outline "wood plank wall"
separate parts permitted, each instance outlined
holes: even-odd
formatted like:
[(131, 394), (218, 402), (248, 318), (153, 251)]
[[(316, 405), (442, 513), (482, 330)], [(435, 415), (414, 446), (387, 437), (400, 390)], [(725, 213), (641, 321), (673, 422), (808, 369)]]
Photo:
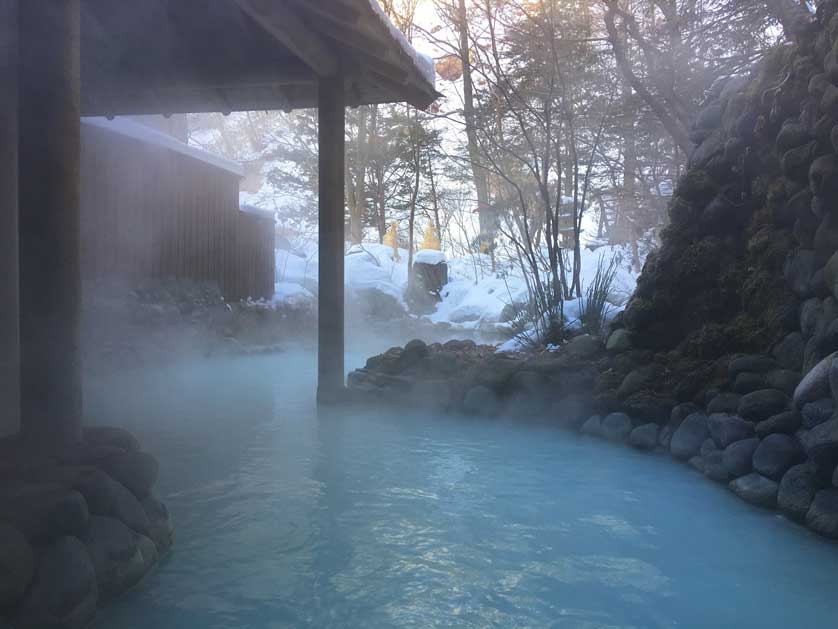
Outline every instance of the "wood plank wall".
[(217, 282), (226, 300), (235, 301), (247, 298), (271, 298), (274, 286), (274, 226), (271, 218), (239, 211), (239, 177), (234, 173), (168, 149), (93, 126), (82, 125), (81, 208), (82, 275), (86, 278), (115, 277), (134, 282), (151, 278), (175, 278)]

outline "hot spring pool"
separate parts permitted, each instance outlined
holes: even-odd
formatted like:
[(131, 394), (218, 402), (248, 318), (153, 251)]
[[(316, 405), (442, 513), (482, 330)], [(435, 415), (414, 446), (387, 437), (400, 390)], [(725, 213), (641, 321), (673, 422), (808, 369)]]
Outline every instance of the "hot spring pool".
[(838, 548), (775, 515), (752, 508), (719, 487), (668, 461), (539, 426), (378, 410), (317, 416), (313, 402), (314, 357), (292, 352), (277, 356), (231, 360), (121, 374), (87, 384), (88, 415), (96, 422), (117, 423), (134, 431), (163, 464), (158, 492), (172, 512), (177, 532), (173, 553), (141, 585), (100, 614), (96, 629), (347, 628), (403, 627), (718, 628), (838, 628)]

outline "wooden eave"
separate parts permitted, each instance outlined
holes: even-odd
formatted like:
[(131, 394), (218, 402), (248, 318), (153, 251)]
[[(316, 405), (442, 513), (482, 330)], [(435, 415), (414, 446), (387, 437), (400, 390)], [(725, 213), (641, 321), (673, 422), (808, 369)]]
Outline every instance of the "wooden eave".
[(423, 109), (438, 97), (432, 82), (425, 77), (414, 58), (380, 18), (368, 0), (146, 0), (131, 2), (112, 0), (82, 0), (81, 107), (84, 116), (103, 116), (308, 108), (316, 106), (318, 81), (337, 81), (343, 85), (347, 106), (404, 101)]

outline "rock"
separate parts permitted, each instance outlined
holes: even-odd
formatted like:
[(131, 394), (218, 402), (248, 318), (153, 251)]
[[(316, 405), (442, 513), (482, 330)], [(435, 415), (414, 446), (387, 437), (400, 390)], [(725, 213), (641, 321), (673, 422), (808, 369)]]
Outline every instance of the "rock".
[(755, 432), (758, 437), (762, 439), (771, 434), (778, 433), (793, 435), (800, 427), (802, 422), (801, 416), (797, 411), (791, 410), (774, 415), (756, 425)]
[(582, 334), (571, 339), (562, 348), (564, 353), (572, 358), (581, 360), (590, 358), (598, 354), (601, 348), (601, 344), (599, 339), (589, 334)]
[(146, 564), (137, 544), (137, 536), (118, 519), (99, 516), (91, 516), (90, 525), (83, 539), (91, 558), (96, 575), (99, 592), (99, 599), (103, 604), (135, 585), (143, 577)]
[(399, 357), (399, 363), (400, 371), (403, 371), (420, 363), (428, 356), (428, 347), (426, 343), (418, 339), (415, 339), (408, 342), (405, 346)]
[(141, 499), (148, 495), (157, 480), (159, 471), (159, 465), (155, 458), (145, 452), (129, 451), (123, 454), (111, 457), (102, 462), (101, 467), (113, 478), (129, 489), (137, 498)]
[(83, 532), (87, 525), (89, 514), (87, 503), (80, 493), (55, 483), (13, 483), (0, 487), (0, 520), (13, 526), (22, 533), (31, 542), (44, 542), (66, 535), (77, 535)]
[(838, 468), (837, 466), (833, 474), (832, 483), (834, 487), (838, 488)]
[(793, 400), (796, 407), (800, 408), (805, 404), (826, 397), (830, 396), (830, 369), (834, 360), (838, 353), (833, 353), (828, 356), (819, 362), (805, 375), (796, 388), (793, 396)]
[(628, 415), (624, 413), (610, 413), (602, 420), (601, 427), (602, 434), (607, 440), (618, 442), (624, 442), (629, 435), (632, 429), (632, 422)]
[(710, 453), (719, 450), (712, 438), (707, 438), (702, 444), (698, 454), (703, 458)]
[(820, 534), (834, 539), (838, 539), (838, 489), (826, 489), (818, 492), (813, 501), (806, 516), (806, 523), (809, 528)]
[(724, 464), (723, 458), (723, 452), (719, 450), (714, 450), (703, 457), (704, 465), (704, 474), (709, 478), (718, 482), (726, 482), (730, 480), (730, 476)]
[(745, 394), (768, 387), (767, 375), (753, 372), (742, 372), (737, 375), (733, 385), (733, 389), (736, 393)]
[(775, 389), (763, 389), (744, 395), (740, 401), (738, 409), (738, 414), (744, 419), (755, 421), (760, 421), (780, 412), (787, 409), (788, 403), (788, 398), (783, 392)]
[(670, 444), (670, 451), (672, 456), (680, 460), (687, 460), (699, 453), (702, 444), (709, 436), (709, 431), (707, 423), (707, 416), (702, 413), (693, 413), (687, 417), (673, 434)]
[(733, 443), (724, 450), (723, 457), (723, 465), (730, 476), (735, 478), (743, 476), (751, 472), (753, 468), (752, 464), (753, 456), (760, 442), (759, 439), (753, 438)]
[(780, 509), (787, 517), (797, 521), (803, 521), (818, 490), (816, 469), (811, 463), (803, 463), (791, 467), (785, 474), (780, 482), (777, 501)]
[(19, 629), (81, 629), (89, 624), (95, 615), (98, 597), (96, 574), (85, 546), (77, 538), (65, 536), (57, 539), (44, 550), (32, 584), (22, 603), (14, 624)]
[(834, 253), (827, 262), (824, 268), (824, 275), (826, 283), (830, 290), (833, 297), (838, 298), (838, 253)]
[(743, 355), (732, 359), (729, 364), (728, 369), (728, 375), (731, 380), (735, 380), (738, 375), (745, 372), (764, 373), (777, 368), (777, 364), (774, 358), (762, 355)]
[(805, 438), (804, 444), (807, 454), (817, 467), (820, 476), (826, 479), (831, 477), (838, 464), (838, 419), (832, 419), (811, 429)]
[(500, 401), (496, 393), (491, 389), (483, 385), (479, 385), (469, 389), (465, 396), (463, 403), (463, 409), (465, 413), (472, 415), (477, 415), (491, 417), (496, 416), (500, 411)]
[(581, 433), (589, 436), (602, 437), (602, 432), (601, 428), (602, 420), (601, 416), (597, 415), (593, 415), (584, 422), (580, 430)]
[(795, 332), (790, 333), (774, 347), (772, 353), (782, 367), (795, 371), (799, 371), (802, 365), (805, 342), (800, 332)]
[(87, 426), (83, 428), (83, 441), (89, 444), (110, 446), (129, 451), (139, 451), (141, 448), (138, 440), (129, 432), (123, 428), (108, 426)]
[(713, 413), (708, 418), (708, 429), (713, 440), (718, 447), (723, 449), (734, 442), (749, 438), (754, 435), (754, 424), (744, 420), (740, 417), (724, 413)]
[(703, 474), (705, 470), (704, 461), (702, 457), (697, 455), (690, 458), (687, 463), (691, 467), (697, 471)]
[(813, 297), (804, 301), (800, 308), (799, 322), (800, 330), (804, 337), (809, 337), (814, 333), (818, 320), (822, 314), (823, 310), (823, 305), (822, 300), (815, 297)]
[(635, 448), (643, 450), (653, 450), (658, 444), (659, 428), (657, 424), (651, 423), (647, 423), (632, 430), (629, 436), (629, 443)]
[(764, 476), (774, 480), (779, 481), (789, 468), (805, 460), (805, 454), (802, 447), (793, 437), (782, 434), (772, 434), (763, 439), (754, 454), (753, 461), (753, 466), (755, 470)]
[(138, 533), (147, 533), (149, 526), (149, 521), (139, 501), (129, 490), (105, 473), (97, 469), (81, 470), (75, 481), (74, 486), (85, 498), (91, 514), (116, 518)]
[(590, 415), (593, 409), (593, 402), (589, 394), (581, 392), (555, 400), (552, 405), (551, 413), (556, 419), (558, 425), (574, 431), (580, 430), (582, 425)]
[(652, 385), (656, 379), (657, 371), (651, 364), (634, 370), (626, 375), (617, 391), (617, 396), (621, 398), (626, 398)]
[(784, 268), (784, 278), (786, 282), (795, 294), (803, 298), (811, 296), (811, 280), (817, 269), (816, 256), (814, 251), (809, 249), (800, 249), (794, 253), (790, 253)]
[(740, 394), (724, 392), (714, 397), (707, 406), (707, 412), (711, 414), (718, 413), (731, 413), (735, 414), (738, 410), (739, 404), (742, 397)]
[(36, 565), (34, 552), (26, 539), (20, 531), (8, 525), (0, 523), (0, 609), (7, 608), (16, 603), (23, 597), (34, 574)]
[(640, 422), (652, 422), (660, 424), (664, 423), (670, 415), (673, 404), (672, 400), (667, 398), (663, 398), (652, 392), (648, 391), (641, 391), (624, 399), (621, 404), (621, 409), (631, 417), (635, 418)]
[(768, 373), (766, 381), (767, 388), (771, 388), (781, 390), (787, 395), (792, 396), (800, 380), (800, 376), (798, 371), (786, 369), (778, 369)]
[(147, 496), (141, 503), (150, 522), (149, 531), (149, 536), (156, 546), (159, 554), (163, 554), (171, 547), (174, 537), (174, 529), (170, 514), (166, 506), (160, 501), (152, 496)]
[(834, 402), (831, 397), (804, 404), (801, 410), (803, 428), (810, 429), (830, 419), (834, 412)]
[(764, 477), (756, 473), (752, 473), (732, 481), (729, 486), (734, 493), (747, 502), (758, 506), (770, 508), (775, 507), (777, 503), (778, 485), (775, 481)]
[(621, 353), (630, 350), (633, 346), (631, 333), (627, 330), (622, 328), (611, 333), (606, 344), (606, 351), (613, 353)]
[(670, 413), (670, 424), (673, 428), (677, 428), (688, 415), (702, 411), (696, 404), (689, 402), (685, 402), (677, 405), (673, 407)]

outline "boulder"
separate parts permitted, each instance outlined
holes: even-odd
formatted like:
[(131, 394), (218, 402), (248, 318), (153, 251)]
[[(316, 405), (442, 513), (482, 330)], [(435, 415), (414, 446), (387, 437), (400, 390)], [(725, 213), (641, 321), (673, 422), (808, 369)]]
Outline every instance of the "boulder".
[(657, 424), (651, 423), (646, 423), (632, 430), (629, 436), (629, 443), (634, 447), (641, 450), (653, 450), (658, 444), (659, 428)]
[(660, 424), (664, 423), (670, 415), (673, 404), (673, 400), (658, 395), (650, 391), (640, 391), (624, 399), (620, 405), (622, 411), (641, 422), (652, 422)]
[(690, 458), (687, 462), (687, 464), (698, 472), (703, 474), (705, 470), (704, 461), (700, 455), (697, 455)]
[(808, 432), (805, 438), (804, 444), (807, 454), (817, 467), (821, 477), (830, 479), (838, 463), (838, 419), (833, 419), (817, 426)]
[(818, 492), (813, 501), (806, 516), (806, 523), (809, 528), (820, 534), (834, 539), (838, 539), (838, 489), (826, 489)]
[(729, 487), (734, 493), (747, 502), (761, 507), (772, 508), (776, 507), (777, 501), (778, 483), (757, 473), (752, 473), (736, 479), (730, 482)]
[(824, 275), (826, 283), (830, 290), (833, 297), (838, 298), (838, 252), (833, 254), (827, 262), (824, 268)]
[(465, 413), (472, 415), (486, 416), (490, 417), (498, 415), (500, 411), (501, 405), (500, 401), (496, 393), (488, 387), (483, 385), (478, 385), (468, 390), (463, 401), (463, 409)]
[(148, 495), (157, 480), (159, 471), (159, 465), (155, 458), (147, 453), (139, 451), (127, 451), (122, 454), (110, 457), (101, 463), (101, 467), (113, 478), (129, 489), (137, 498), (141, 499)]
[(707, 423), (707, 416), (702, 413), (693, 413), (686, 418), (673, 434), (670, 444), (670, 452), (672, 456), (680, 460), (688, 460), (699, 453), (702, 444), (709, 436), (709, 431)]
[(696, 412), (700, 412), (701, 410), (696, 404), (689, 402), (685, 402), (677, 405), (673, 407), (670, 413), (670, 424), (673, 428), (677, 428), (687, 416)]
[(88, 551), (94, 567), (99, 591), (99, 600), (103, 603), (122, 593), (137, 583), (145, 573), (146, 563), (137, 543), (138, 536), (120, 521), (113, 518), (92, 515), (89, 527), (82, 539)]
[(34, 574), (36, 565), (33, 549), (20, 531), (8, 525), (0, 523), (0, 609), (6, 608), (16, 603), (23, 597)]
[(699, 452), (699, 456), (704, 457), (711, 453), (719, 450), (712, 438), (707, 438), (702, 444)]
[(619, 412), (609, 414), (602, 420), (601, 427), (602, 434), (606, 439), (616, 442), (625, 442), (632, 430), (632, 422), (628, 415)]
[(89, 444), (110, 446), (129, 451), (137, 451), (141, 450), (139, 442), (131, 433), (124, 429), (119, 427), (105, 426), (87, 426), (83, 428), (83, 441)]
[(802, 365), (805, 342), (800, 332), (795, 331), (790, 333), (779, 342), (774, 348), (772, 353), (782, 367), (794, 371), (799, 371)]
[(580, 430), (581, 433), (589, 436), (600, 437), (602, 436), (602, 427), (601, 429), (602, 419), (600, 415), (593, 415), (584, 422)]
[(606, 344), (606, 351), (613, 353), (621, 353), (632, 349), (633, 345), (631, 333), (623, 327), (611, 333)]
[(763, 439), (754, 454), (753, 461), (753, 468), (763, 476), (779, 482), (790, 467), (805, 460), (805, 454), (802, 447), (794, 437), (782, 434), (772, 434)]
[(800, 412), (803, 427), (807, 429), (811, 429), (818, 425), (827, 421), (831, 418), (834, 412), (834, 402), (832, 398), (828, 397), (817, 401), (804, 404)]
[(723, 460), (724, 456), (722, 450), (714, 450), (703, 457), (704, 463), (704, 474), (709, 478), (718, 482), (728, 482), (730, 479), (730, 475), (725, 466)]
[(174, 529), (170, 514), (165, 504), (152, 496), (147, 496), (141, 503), (150, 523), (148, 534), (150, 538), (156, 546), (159, 554), (165, 553), (172, 546), (174, 535)]
[(814, 251), (810, 249), (798, 249), (796, 252), (790, 253), (786, 261), (783, 272), (785, 280), (793, 292), (801, 298), (805, 298), (811, 296), (811, 280), (817, 269), (816, 256)]
[(408, 342), (404, 347), (398, 359), (399, 363), (399, 371), (403, 371), (419, 364), (427, 357), (429, 352), (427, 344), (423, 341), (419, 339), (415, 339)]
[(754, 454), (760, 442), (759, 439), (753, 438), (733, 443), (724, 450), (723, 457), (723, 465), (730, 476), (735, 478), (747, 475), (752, 471), (753, 467), (752, 463)]
[(803, 521), (818, 490), (817, 470), (811, 463), (803, 463), (791, 467), (785, 474), (780, 482), (777, 499), (780, 510), (788, 517), (797, 521)]
[(657, 371), (653, 365), (649, 365), (634, 370), (626, 375), (617, 391), (618, 398), (626, 398), (644, 389), (649, 387), (655, 382), (657, 375)]
[(139, 533), (147, 533), (149, 526), (149, 521), (138, 499), (126, 487), (114, 480), (107, 474), (98, 469), (83, 470), (77, 475), (74, 486), (85, 498), (91, 514), (117, 518), (130, 528)]
[(752, 372), (742, 372), (737, 375), (733, 385), (734, 392), (741, 394), (745, 394), (768, 387), (768, 379), (767, 374)]
[(578, 431), (589, 416), (593, 409), (594, 404), (589, 394), (583, 392), (579, 392), (554, 401), (551, 407), (551, 413), (556, 419), (558, 425), (574, 431)]
[(783, 392), (775, 389), (763, 389), (744, 395), (740, 401), (738, 409), (738, 415), (745, 419), (753, 421), (760, 421), (778, 413), (784, 410), (788, 407), (788, 398)]
[(743, 420), (741, 417), (724, 413), (714, 413), (708, 416), (708, 429), (713, 440), (718, 447), (723, 449), (734, 442), (749, 438), (754, 435), (754, 423)]
[(601, 343), (599, 339), (589, 334), (583, 334), (570, 339), (562, 348), (564, 354), (568, 355), (570, 358), (579, 360), (588, 359), (598, 354), (601, 348)]
[(835, 358), (838, 353), (833, 353), (820, 361), (805, 375), (796, 388), (793, 397), (794, 403), (797, 408), (801, 408), (805, 404), (826, 397), (830, 396), (830, 368)]
[(766, 381), (767, 387), (777, 389), (782, 391), (787, 395), (792, 396), (800, 380), (799, 372), (795, 370), (785, 369), (778, 369), (768, 373)]
[(747, 372), (758, 373), (764, 373), (777, 368), (777, 363), (775, 359), (769, 356), (759, 355), (741, 355), (731, 360), (728, 367), (728, 375), (731, 380), (735, 380), (739, 374)]
[(711, 414), (718, 413), (731, 413), (735, 414), (738, 410), (739, 404), (742, 397), (740, 394), (724, 392), (717, 395), (711, 399), (707, 406), (707, 413)]
[(18, 629), (81, 629), (91, 622), (96, 612), (98, 591), (95, 571), (85, 545), (75, 537), (64, 536), (57, 539), (44, 549), (32, 584), (23, 600), (13, 625)]
[(22, 533), (31, 542), (43, 542), (67, 535), (77, 535), (83, 532), (87, 525), (89, 514), (87, 503), (79, 492), (56, 483), (25, 483), (15, 482), (0, 487), (0, 520), (13, 526)]
[(794, 410), (790, 410), (772, 416), (758, 423), (755, 429), (756, 435), (760, 438), (764, 438), (770, 434), (779, 433), (792, 435), (801, 427), (802, 419), (800, 413)]

